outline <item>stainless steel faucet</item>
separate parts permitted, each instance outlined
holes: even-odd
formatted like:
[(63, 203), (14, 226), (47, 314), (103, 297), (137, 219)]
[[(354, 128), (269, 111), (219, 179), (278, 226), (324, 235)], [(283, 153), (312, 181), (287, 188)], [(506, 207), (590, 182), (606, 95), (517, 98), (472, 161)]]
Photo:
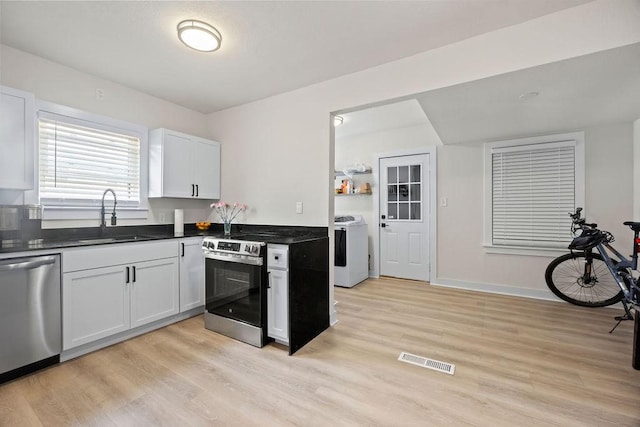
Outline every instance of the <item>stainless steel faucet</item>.
[(101, 205), (101, 221), (100, 228), (102, 233), (106, 230), (105, 211), (105, 197), (108, 192), (112, 192), (114, 199), (113, 210), (111, 216), (111, 225), (114, 226), (117, 224), (116, 209), (117, 201), (115, 192), (109, 188), (104, 191), (102, 198)]

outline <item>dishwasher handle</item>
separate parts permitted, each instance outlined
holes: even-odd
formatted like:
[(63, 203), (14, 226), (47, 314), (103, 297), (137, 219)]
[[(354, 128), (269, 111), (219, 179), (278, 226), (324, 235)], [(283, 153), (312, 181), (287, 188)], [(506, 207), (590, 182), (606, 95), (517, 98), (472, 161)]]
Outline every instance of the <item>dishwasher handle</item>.
[(34, 269), (42, 266), (54, 264), (56, 261), (56, 256), (51, 256), (40, 259), (33, 258), (32, 260), (20, 262), (14, 262), (7, 264), (0, 264), (0, 271), (26, 270)]

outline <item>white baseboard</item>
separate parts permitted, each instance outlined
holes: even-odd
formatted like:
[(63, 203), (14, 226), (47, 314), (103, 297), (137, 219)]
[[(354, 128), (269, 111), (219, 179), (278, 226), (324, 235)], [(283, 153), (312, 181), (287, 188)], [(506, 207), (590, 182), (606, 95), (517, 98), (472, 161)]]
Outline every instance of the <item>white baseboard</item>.
[(551, 291), (546, 289), (542, 290), (523, 288), (505, 285), (472, 282), (443, 278), (437, 278), (431, 282), (431, 285), (436, 286), (469, 290), (491, 293), (504, 295), (524, 297), (535, 299), (555, 301), (560, 302), (561, 300), (554, 295)]

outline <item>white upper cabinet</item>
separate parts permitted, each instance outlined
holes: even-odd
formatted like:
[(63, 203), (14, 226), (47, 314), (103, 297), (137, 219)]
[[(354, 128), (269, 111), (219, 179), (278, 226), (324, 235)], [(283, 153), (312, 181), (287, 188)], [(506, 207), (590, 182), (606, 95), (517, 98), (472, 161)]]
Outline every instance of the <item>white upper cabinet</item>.
[(28, 190), (33, 188), (34, 180), (34, 152), (35, 142), (34, 138), (35, 118), (34, 95), (29, 93), (9, 88), (4, 86), (0, 86), (0, 189)]
[(149, 147), (149, 197), (185, 198), (216, 199), (220, 198), (220, 143), (165, 129), (156, 129), (150, 132)]

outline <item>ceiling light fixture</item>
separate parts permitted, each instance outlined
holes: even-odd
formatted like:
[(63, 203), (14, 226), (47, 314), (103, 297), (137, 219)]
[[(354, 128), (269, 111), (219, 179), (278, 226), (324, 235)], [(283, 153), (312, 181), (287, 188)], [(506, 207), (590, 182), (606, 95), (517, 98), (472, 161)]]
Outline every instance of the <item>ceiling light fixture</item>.
[(535, 91), (530, 92), (524, 93), (519, 96), (519, 99), (522, 101), (528, 101), (533, 99), (540, 95), (540, 93)]
[(338, 126), (342, 124), (344, 120), (342, 116), (337, 115), (335, 116), (334, 117), (334, 126)]
[(218, 50), (221, 45), (221, 34), (216, 28), (204, 22), (196, 20), (184, 20), (177, 25), (178, 37), (183, 44), (193, 49), (204, 52), (212, 52)]

